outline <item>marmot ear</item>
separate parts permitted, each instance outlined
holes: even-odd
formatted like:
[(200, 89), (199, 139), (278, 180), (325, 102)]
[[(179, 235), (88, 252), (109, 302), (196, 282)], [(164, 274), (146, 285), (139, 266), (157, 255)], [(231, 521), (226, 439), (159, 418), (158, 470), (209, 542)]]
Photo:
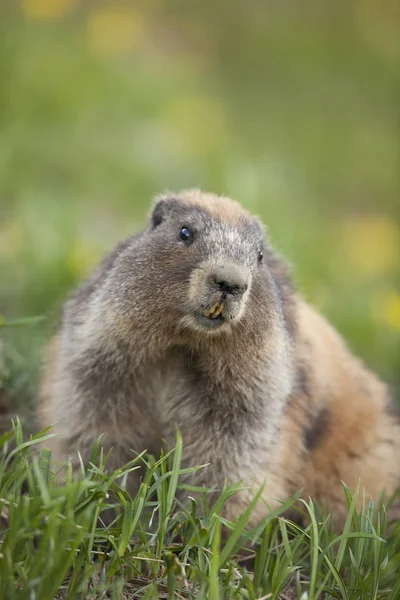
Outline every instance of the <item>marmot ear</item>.
[(169, 197), (160, 197), (155, 200), (150, 216), (151, 228), (154, 229), (160, 225), (171, 213), (175, 204), (177, 203), (176, 199)]

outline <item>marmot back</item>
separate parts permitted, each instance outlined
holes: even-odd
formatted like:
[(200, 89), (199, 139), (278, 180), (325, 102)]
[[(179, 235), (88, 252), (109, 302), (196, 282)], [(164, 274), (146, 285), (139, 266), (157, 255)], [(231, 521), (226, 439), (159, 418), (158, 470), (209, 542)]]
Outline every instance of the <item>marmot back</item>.
[[(147, 227), (137, 235), (120, 244), (66, 303), (61, 329), (50, 345), (38, 407), (42, 427), (58, 421), (50, 444), (55, 462), (64, 462), (70, 454), (77, 468), (77, 452), (87, 461), (95, 440), (102, 434), (106, 449), (113, 447), (109, 468), (115, 468), (132, 458), (131, 449), (159, 453), (163, 438), (173, 444), (175, 426), (180, 427), (184, 446), (184, 466), (211, 465), (196, 472), (195, 484), (222, 489), (227, 478), (231, 483), (241, 480), (248, 489), (233, 497), (225, 508), (228, 519), (244, 508), (257, 489), (266, 479), (265, 496), (271, 506), (303, 487), (306, 493), (325, 503), (341, 517), (346, 509), (341, 479), (354, 488), (360, 479), (375, 500), (384, 489), (390, 495), (400, 483), (399, 453), (400, 427), (392, 414), (385, 386), (353, 357), (336, 332), (298, 296), (284, 261), (272, 250), (260, 222), (232, 200), (194, 190), (162, 197), (155, 200)], [(260, 502), (253, 513), (253, 523), (265, 516), (266, 503)], [(134, 493), (139, 481), (137, 475), (130, 480), (130, 491)]]

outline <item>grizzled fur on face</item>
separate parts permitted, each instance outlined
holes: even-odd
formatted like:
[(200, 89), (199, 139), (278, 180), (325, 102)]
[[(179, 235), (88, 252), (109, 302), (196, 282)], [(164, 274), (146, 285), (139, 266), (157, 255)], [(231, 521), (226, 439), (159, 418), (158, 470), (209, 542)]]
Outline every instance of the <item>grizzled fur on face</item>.
[(247, 330), (256, 335), (258, 330), (265, 335), (282, 316), (282, 302), (281, 293), (269, 263), (272, 257), (261, 223), (232, 200), (191, 191), (175, 195), (167, 195), (156, 199), (150, 217), (148, 227), (124, 247), (114, 260), (109, 272), (104, 293), (107, 309), (112, 309), (119, 317), (122, 328), (140, 327), (146, 337), (152, 337), (158, 347), (165, 346), (160, 339), (161, 331), (169, 343), (194, 342), (209, 335), (224, 337), (233, 333), (242, 334)]
[(178, 327), (191, 328), (200, 332), (211, 332), (227, 330), (231, 324), (239, 321), (246, 311), (246, 305), (252, 294), (253, 281), (256, 296), (261, 287), (265, 288), (267, 278), (263, 262), (264, 246), (264, 234), (260, 224), (255, 218), (250, 218), (243, 212), (235, 222), (224, 220), (213, 214), (211, 202), (209, 209), (194, 205), (186, 205), (177, 199), (171, 198), (159, 199), (154, 209), (151, 220), (153, 231), (154, 243), (162, 246), (164, 252), (174, 256), (174, 266), (170, 272), (166, 270), (165, 275), (173, 280), (168, 285), (183, 284), (187, 286), (184, 292), (180, 288), (176, 302), (176, 306), (181, 314), (177, 322)]

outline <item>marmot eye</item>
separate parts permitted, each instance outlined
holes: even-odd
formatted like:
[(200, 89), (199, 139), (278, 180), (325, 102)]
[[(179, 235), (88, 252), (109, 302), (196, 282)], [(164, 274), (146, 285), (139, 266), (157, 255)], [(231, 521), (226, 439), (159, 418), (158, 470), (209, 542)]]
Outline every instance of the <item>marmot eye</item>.
[(193, 237), (193, 235), (189, 228), (185, 226), (181, 228), (179, 232), (179, 237), (182, 241), (187, 242), (191, 242)]
[(258, 261), (260, 264), (263, 260), (263, 252), (261, 249), (258, 254)]

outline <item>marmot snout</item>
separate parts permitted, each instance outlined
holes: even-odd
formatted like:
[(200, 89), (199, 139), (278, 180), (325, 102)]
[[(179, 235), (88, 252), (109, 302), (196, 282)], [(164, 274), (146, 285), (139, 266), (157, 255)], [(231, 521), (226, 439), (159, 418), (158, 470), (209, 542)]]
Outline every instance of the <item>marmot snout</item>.
[[(173, 445), (175, 428), (179, 426), (184, 442), (183, 467), (210, 465), (193, 473), (194, 484), (222, 490), (226, 482), (242, 481), (245, 489), (228, 501), (224, 514), (229, 520), (244, 508), (265, 481), (264, 496), (252, 514), (252, 525), (265, 516), (269, 508), (303, 488), (304, 495), (326, 503), (339, 520), (348, 512), (341, 481), (354, 490), (360, 478), (368, 494), (376, 500), (384, 490), (389, 496), (400, 484), (400, 426), (391, 409), (386, 386), (357, 360), (325, 319), (303, 301), (295, 289), (284, 261), (272, 250), (261, 223), (232, 200), (194, 190), (156, 199), (146, 229), (119, 245), (67, 301), (60, 331), (50, 344), (39, 404), (41, 426), (59, 422), (53, 430), (58, 435), (49, 441), (55, 462), (63, 462), (71, 454), (74, 468), (79, 471), (78, 452), (85, 462), (100, 434), (106, 450), (113, 449), (107, 466), (115, 469), (132, 458), (131, 450), (159, 453), (164, 439)], [(132, 473), (129, 490), (134, 494), (140, 479)]]
[(201, 263), (194, 270), (190, 278), (189, 290), (190, 308), (186, 320), (187, 325), (192, 324), (197, 330), (214, 331), (227, 326), (242, 315), (245, 309), (246, 301), (251, 280), (251, 270), (247, 267), (227, 261), (223, 262), (212, 264), (210, 260)]

